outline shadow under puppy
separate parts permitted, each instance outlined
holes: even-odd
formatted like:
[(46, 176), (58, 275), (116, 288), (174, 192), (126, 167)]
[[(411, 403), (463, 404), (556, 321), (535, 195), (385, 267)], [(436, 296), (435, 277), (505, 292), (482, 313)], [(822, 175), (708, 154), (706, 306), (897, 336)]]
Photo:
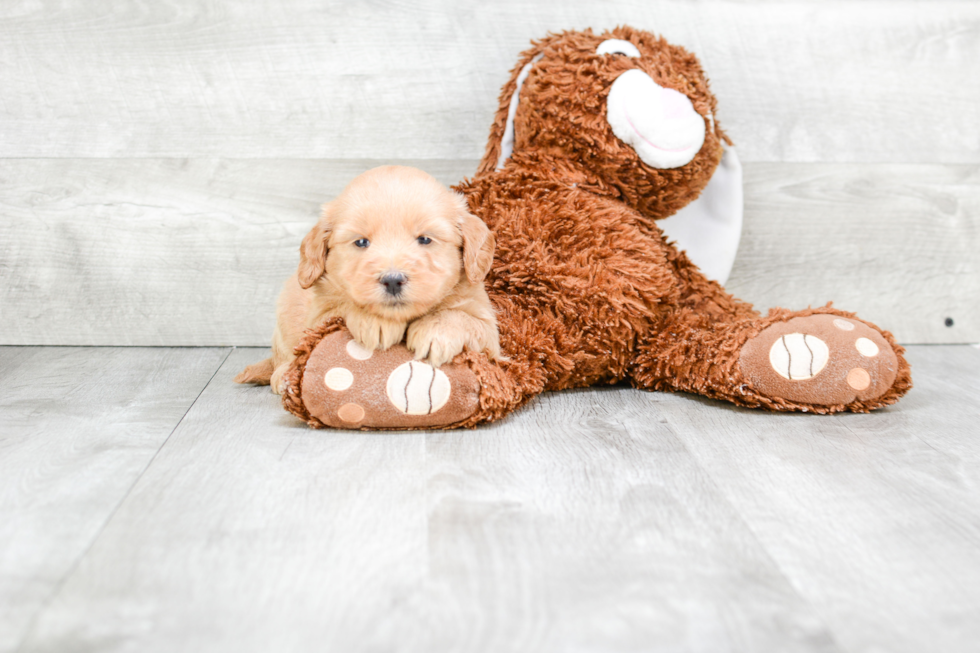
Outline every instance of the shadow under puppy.
[(342, 317), (355, 341), (368, 350), (386, 349), (404, 340), (414, 356), (436, 367), (448, 362), (465, 349), (486, 353), (492, 360), (501, 356), (495, 315), (483, 283), (493, 260), (495, 238), (483, 221), (469, 213), (465, 200), (419, 169), (401, 166), (384, 166), (367, 171), (353, 180), (334, 201), (324, 205), (319, 221), (301, 242), (298, 272), (287, 280), (278, 300), (277, 323), (272, 344), (272, 357), (248, 367), (233, 380), (238, 383), (270, 384), (278, 395), (283, 373), (288, 369), (305, 331), (328, 318)]

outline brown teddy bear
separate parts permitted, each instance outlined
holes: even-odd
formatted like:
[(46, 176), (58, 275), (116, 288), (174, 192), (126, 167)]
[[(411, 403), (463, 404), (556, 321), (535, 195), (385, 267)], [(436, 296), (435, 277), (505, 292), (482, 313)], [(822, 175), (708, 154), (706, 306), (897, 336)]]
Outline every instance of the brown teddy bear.
[(852, 314), (829, 307), (794, 311), (773, 308), (765, 318), (707, 277), (665, 238), (656, 221), (670, 216), (699, 197), (722, 158), (727, 138), (716, 121), (716, 102), (697, 59), (689, 52), (647, 32), (623, 27), (596, 36), (589, 30), (550, 35), (523, 53), (503, 90), (487, 149), (475, 177), (456, 187), (496, 235), (495, 260), (485, 284), (498, 315), (504, 360), (491, 362), (482, 354), (465, 352), (439, 370), (416, 360), (402, 345), (371, 353), (355, 345), (339, 320), (331, 320), (308, 332), (282, 386), (284, 406), (314, 427), (367, 428), (456, 428), (498, 419), (545, 391), (627, 380), (638, 389), (691, 392), (749, 407), (820, 413), (863, 412), (893, 403), (911, 388), (910, 369), (892, 335)]

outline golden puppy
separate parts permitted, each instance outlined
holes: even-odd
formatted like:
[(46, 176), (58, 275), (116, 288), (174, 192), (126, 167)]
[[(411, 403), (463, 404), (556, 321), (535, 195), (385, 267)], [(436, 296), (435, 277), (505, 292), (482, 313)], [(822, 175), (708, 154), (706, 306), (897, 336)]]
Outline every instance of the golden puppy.
[(493, 259), (494, 236), (482, 221), (468, 212), (464, 199), (418, 169), (399, 166), (386, 166), (373, 169), (354, 179), (335, 200), (324, 206), (320, 220), (301, 242), (299, 270), (286, 283), (278, 301), (277, 324), (272, 343), (273, 357), (248, 367), (234, 379), (239, 383), (271, 383), (273, 391), (279, 393), (279, 381), (294, 358), (293, 351), (306, 329), (329, 317), (343, 317), (354, 339), (367, 349), (385, 349), (406, 339), (407, 349), (436, 367), (446, 363), (463, 350), (484, 351), (493, 359), (500, 356), (496, 319), (483, 284)]

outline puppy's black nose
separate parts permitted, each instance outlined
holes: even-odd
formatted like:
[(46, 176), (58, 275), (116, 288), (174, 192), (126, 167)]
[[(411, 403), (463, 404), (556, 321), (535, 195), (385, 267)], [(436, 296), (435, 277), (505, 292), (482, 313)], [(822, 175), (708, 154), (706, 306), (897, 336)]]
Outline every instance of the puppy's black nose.
[(393, 296), (397, 296), (401, 294), (403, 286), (407, 280), (404, 274), (398, 273), (386, 273), (380, 280), (380, 282), (385, 288), (386, 293)]

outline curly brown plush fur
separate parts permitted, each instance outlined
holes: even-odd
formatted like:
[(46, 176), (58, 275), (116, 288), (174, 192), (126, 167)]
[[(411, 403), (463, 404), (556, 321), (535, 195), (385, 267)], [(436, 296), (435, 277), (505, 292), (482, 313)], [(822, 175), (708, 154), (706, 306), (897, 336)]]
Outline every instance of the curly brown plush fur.
[[(467, 366), (481, 383), (479, 408), (466, 419), (442, 426), (461, 427), (498, 419), (544, 391), (629, 380), (636, 388), (690, 392), (742, 405), (780, 411), (831, 413), (846, 410), (863, 412), (893, 403), (912, 387), (909, 367), (892, 335), (831, 306), (795, 312), (774, 308), (766, 318), (706, 277), (665, 238), (655, 222), (676, 212), (699, 196), (720, 161), (727, 138), (717, 125), (715, 98), (695, 56), (646, 32), (623, 27), (596, 36), (590, 31), (551, 34), (522, 54), (503, 90), (488, 144), (476, 176), (458, 185), (470, 207), (496, 234), (497, 249), (486, 287), (498, 314), (501, 345), (507, 360), (492, 363), (480, 354), (464, 353), (454, 361)], [(671, 169), (653, 168), (613, 133), (605, 113), (610, 86), (624, 71), (638, 67), (662, 87), (684, 93), (708, 125), (703, 146), (690, 163)], [(745, 345), (757, 337), (779, 338), (771, 329), (790, 321), (809, 336), (799, 336), (809, 352), (814, 337), (830, 342), (839, 336), (867, 340), (880, 355), (875, 360), (849, 345), (830, 353), (829, 372), (809, 379), (775, 377), (775, 363)], [(513, 153), (501, 169), (496, 169), (510, 103), (520, 71), (531, 61), (535, 63), (520, 91)], [(607, 38), (630, 41), (643, 56), (596, 55), (596, 47)], [(313, 423), (296, 397), (286, 407)], [(863, 366), (869, 370), (845, 379), (846, 370)], [(305, 353), (319, 340), (313, 334), (303, 345)], [(848, 401), (832, 400), (850, 392)]]
[(311, 415), (303, 401), (302, 392), (302, 377), (307, 362), (315, 347), (326, 336), (341, 330), (345, 328), (343, 319), (337, 318), (332, 318), (311, 329), (307, 330), (299, 345), (293, 349), (296, 357), (293, 364), (283, 376), (281, 398), (284, 408), (298, 417), (314, 428), (325, 428), (326, 426), (322, 421)]

